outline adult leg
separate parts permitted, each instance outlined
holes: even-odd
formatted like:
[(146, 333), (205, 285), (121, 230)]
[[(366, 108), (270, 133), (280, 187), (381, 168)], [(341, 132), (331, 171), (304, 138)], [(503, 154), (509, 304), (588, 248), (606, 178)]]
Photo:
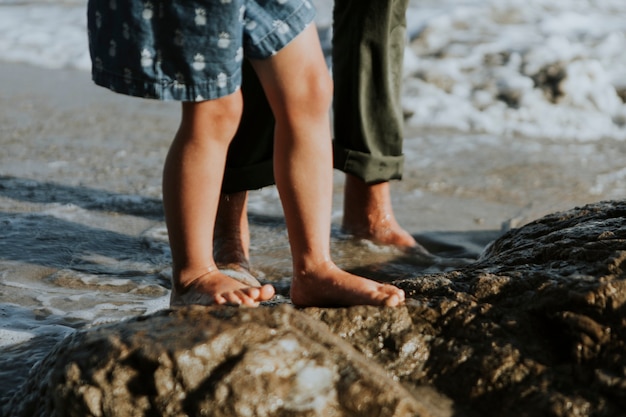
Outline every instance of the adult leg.
[(412, 236), (401, 227), (396, 220), (391, 203), (389, 180), (401, 178), (403, 165), (402, 145), (404, 120), (400, 99), (405, 38), (407, 0), (336, 0), (334, 10), (333, 71), (335, 82), (334, 107), (334, 159), (335, 167), (346, 173), (344, 205), (343, 229), (356, 237), (405, 248), (420, 248)]
[(217, 267), (224, 273), (250, 286), (260, 287), (261, 285), (253, 273), (249, 261), (250, 234), (247, 210), (248, 191), (242, 191), (229, 194), (221, 193), (215, 224), (213, 244), (213, 254)]
[(242, 101), (240, 93), (236, 92), (226, 97), (198, 103), (183, 103), (181, 123), (167, 156), (163, 176), (163, 198), (173, 263), (173, 285), (170, 304), (174, 305), (189, 304), (241, 304), (251, 306), (274, 296), (274, 288), (268, 285), (258, 288), (249, 287), (219, 271), (213, 259), (213, 235), (227, 150), (240, 118)]
[(249, 190), (259, 189), (274, 184), (273, 165), (273, 151), (274, 117), (261, 85), (253, 69), (248, 60), (244, 60), (242, 67), (242, 83), (241, 90), (243, 98), (243, 113), (236, 132), (228, 151), (222, 189), (222, 194), (231, 194)]
[(242, 70), (243, 78), (241, 91), (243, 96), (243, 114), (236, 133), (229, 147), (220, 200), (216, 221), (214, 241), (214, 257), (219, 268), (238, 271), (243, 274), (250, 275), (249, 254), (250, 239), (247, 212), (248, 190), (257, 189), (274, 184), (273, 165), (273, 152), (274, 118), (260, 83), (248, 61), (244, 61)]
[(378, 305), (397, 305), (405, 299), (403, 291), (393, 286), (378, 283), (343, 271), (334, 264), (330, 255), (330, 237), (332, 190), (332, 149), (329, 120), (329, 108), (332, 95), (332, 84), (319, 43), (315, 26), (311, 24), (305, 31), (273, 57), (253, 63), (276, 118), (274, 162), (276, 182), (285, 214), (293, 260), (293, 279), (291, 289), (291, 299), (295, 305), (305, 306), (373, 304)]

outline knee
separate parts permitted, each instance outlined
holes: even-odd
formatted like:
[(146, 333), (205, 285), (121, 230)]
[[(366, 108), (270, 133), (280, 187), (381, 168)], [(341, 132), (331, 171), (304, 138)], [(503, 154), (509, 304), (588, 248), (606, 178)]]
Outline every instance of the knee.
[(309, 108), (311, 111), (325, 113), (329, 111), (333, 94), (333, 82), (328, 70), (324, 69), (323, 71), (317, 71), (306, 78), (304, 85), (303, 103), (302, 104), (304, 108)]
[(239, 91), (224, 97), (215, 100), (205, 101), (200, 104), (206, 105), (202, 117), (205, 120), (210, 120), (210, 122), (214, 127), (218, 127), (223, 130), (233, 130), (233, 135), (237, 128), (243, 112), (243, 101), (240, 90)]
[(316, 117), (319, 115), (327, 115), (331, 104), (333, 92), (333, 84), (332, 79), (328, 70), (325, 68), (320, 71), (310, 70), (306, 71), (303, 75), (292, 87), (287, 93), (284, 105), (284, 108), (288, 118), (295, 118), (300, 119), (308, 117)]
[(243, 109), (243, 101), (239, 91), (230, 95), (213, 100), (198, 102), (187, 102), (183, 103), (183, 115), (181, 125), (184, 129), (189, 129), (196, 133), (201, 137), (208, 135), (221, 138), (225, 141), (230, 142), (236, 131), (240, 122)]

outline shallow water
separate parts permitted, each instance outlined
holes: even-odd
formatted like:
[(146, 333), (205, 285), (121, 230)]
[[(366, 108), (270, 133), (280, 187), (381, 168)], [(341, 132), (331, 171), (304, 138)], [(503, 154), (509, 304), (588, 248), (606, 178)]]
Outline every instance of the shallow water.
[[(179, 118), (177, 105), (129, 99), (93, 87), (84, 71), (50, 71), (17, 65), (0, 64), (0, 77), (5, 81), (0, 97), (0, 130), (3, 151), (0, 155), (0, 381), (0, 404), (5, 402), (12, 391), (26, 376), (28, 369), (67, 333), (101, 323), (149, 313), (168, 306), (170, 262), (160, 196), (161, 165)], [(349, 239), (340, 232), (343, 176), (336, 172), (333, 212), (332, 246), (334, 259), (340, 266), (374, 278), (387, 281), (455, 268), (461, 259), (476, 258), (487, 243), (502, 232), (552, 211), (607, 198), (623, 198), (626, 143), (608, 139), (589, 142), (472, 135), (445, 131), (419, 132), (408, 129), (405, 142), (406, 164), (404, 180), (392, 184), (394, 205), (398, 219), (426, 247), (442, 257), (437, 264), (425, 264), (420, 257), (408, 257), (396, 251)], [(252, 235), (251, 250), (252, 264), (263, 279), (273, 282), (283, 297), (287, 295), (291, 267), (285, 227), (276, 189), (271, 187), (251, 193), (249, 208)]]
[[(343, 176), (336, 172), (333, 212), (332, 246), (334, 259), (340, 266), (385, 281), (448, 270), (479, 256), (483, 248), (500, 233), (554, 211), (605, 199), (622, 199), (626, 193), (626, 143), (623, 139), (623, 108), (610, 115), (606, 109), (623, 81), (624, 22), (614, 19), (624, 7), (622, 0), (604, 0), (599, 2), (497, 1), (412, 1), (408, 14), (410, 36), (427, 33), (407, 51), (407, 71), (411, 75), (404, 92), (405, 107), (415, 114), (407, 120), (404, 179), (392, 184), (393, 203), (399, 222), (440, 259), (435, 264), (366, 242), (353, 241), (340, 232)], [(27, 373), (29, 368), (66, 335), (78, 329), (155, 311), (168, 306), (170, 262), (161, 204), (161, 166), (178, 122), (178, 104), (145, 101), (119, 96), (93, 86), (88, 77), (83, 0), (0, 0), (0, 60), (27, 62), (43, 68), (0, 63), (0, 318), (0, 407)], [(288, 290), (291, 265), (285, 227), (276, 189), (271, 187), (251, 193), (249, 207), (252, 237), (251, 262), (262, 279), (273, 282), (284, 302)], [(521, 53), (527, 61), (517, 69), (541, 64), (556, 40), (565, 56), (576, 51), (578, 60), (603, 63), (604, 69), (570, 75), (582, 93), (565, 97), (560, 105), (548, 106), (532, 85), (520, 81), (521, 72), (483, 67), (484, 59), (503, 59), (511, 50)], [(331, 1), (316, 0), (323, 43), (328, 44)], [(519, 108), (505, 107), (498, 93), (520, 94)], [(497, 77), (496, 95), (487, 97), (484, 90)], [(595, 31), (594, 18), (613, 23)], [(473, 26), (463, 23), (474, 15)], [(44, 68), (78, 68), (50, 71)]]
[[(168, 306), (170, 258), (160, 207), (153, 198), (136, 196), (132, 202), (145, 209), (139, 214), (131, 214), (133, 204), (119, 204), (126, 198), (104, 191), (0, 176), (0, 223), (2, 227), (0, 234), (0, 312), (2, 319), (0, 327), (0, 405), (25, 376), (29, 367), (44, 356), (55, 343), (74, 330), (152, 312)], [(251, 211), (252, 261), (261, 278), (274, 283), (281, 294), (287, 296), (291, 268), (284, 222), (280, 215), (256, 214)], [(334, 258), (346, 268), (352, 268), (375, 278), (390, 280), (415, 274), (415, 267), (407, 262), (388, 263), (402, 254), (369, 244), (351, 242), (335, 230), (333, 237)], [(252, 206), (260, 207), (265, 196), (252, 202)], [(97, 206), (90, 206), (89, 201), (98, 201)]]

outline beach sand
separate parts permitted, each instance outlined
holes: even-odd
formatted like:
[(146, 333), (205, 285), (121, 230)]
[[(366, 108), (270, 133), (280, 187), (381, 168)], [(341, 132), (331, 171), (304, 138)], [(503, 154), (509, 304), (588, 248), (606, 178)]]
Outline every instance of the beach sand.
[[(86, 71), (50, 70), (3, 62), (0, 66), (0, 225), (0, 305), (5, 322), (0, 367), (4, 379), (0, 404), (6, 399), (7, 390), (25, 377), (25, 370), (69, 330), (152, 311), (167, 304), (169, 254), (160, 203), (161, 166), (179, 120), (179, 105), (124, 97), (93, 85)], [(446, 259), (476, 258), (488, 243), (510, 227), (518, 227), (545, 214), (604, 199), (623, 198), (624, 190), (626, 143), (609, 139), (582, 142), (493, 136), (446, 131), (418, 131), (414, 128), (406, 131), (404, 179), (392, 184), (394, 206), (399, 222), (429, 249)], [(282, 213), (274, 186), (251, 194), (252, 263), (263, 279), (274, 282), (285, 295), (290, 273), (290, 261)], [(454, 262), (428, 266), (390, 250), (347, 239), (340, 232), (343, 174), (336, 172), (333, 214), (333, 255), (338, 264), (383, 279), (390, 280), (454, 267)], [(45, 343), (19, 345), (33, 336), (42, 337)]]
[[(442, 131), (420, 131), (409, 127), (405, 133), (405, 174), (402, 181), (392, 183), (395, 208), (399, 219), (413, 234), (428, 231), (448, 231), (499, 230), (504, 221), (515, 226), (550, 212), (607, 198), (621, 198), (624, 194), (622, 161), (626, 150), (626, 143), (605, 139), (588, 142), (545, 140), (541, 138), (516, 138)], [(0, 171), (1, 176), (81, 187), (128, 195), (159, 198), (162, 162), (179, 120), (178, 104), (131, 98), (110, 92), (91, 83), (89, 74), (83, 71), (42, 69), (18, 64), (1, 63), (0, 72), (3, 87), (0, 93), (0, 120), (2, 127), (2, 147)], [(343, 175), (336, 173), (334, 219), (340, 219)], [(261, 204), (269, 203), (275, 193), (266, 191)], [(278, 214), (281, 207), (276, 203), (270, 212)]]
[[(136, 197), (143, 200), (130, 203), (126, 210), (143, 212), (140, 206), (149, 200), (148, 216), (133, 216), (131, 220), (107, 216), (106, 228), (113, 231), (137, 233), (161, 221), (159, 207), (162, 163), (179, 121), (179, 105), (126, 97), (93, 85), (87, 72), (72, 70), (48, 70), (24, 65), (2, 63), (0, 72), (3, 88), (0, 94), (0, 122), (2, 127), (0, 173), (5, 184), (0, 190), (0, 201), (5, 214), (44, 210), (47, 202), (80, 205), (89, 193), (101, 193), (117, 201), (117, 206)], [(507, 137), (440, 131), (419, 131), (410, 127), (405, 134), (405, 173), (402, 181), (392, 183), (394, 207), (400, 223), (423, 243), (435, 250), (451, 245), (468, 255), (477, 255), (486, 241), (511, 227), (517, 227), (548, 213), (604, 199), (621, 198), (624, 194), (622, 162), (626, 153), (626, 143), (607, 139), (584, 142)], [(275, 188), (252, 192), (250, 206), (251, 218), (266, 224), (268, 216), (280, 224), (282, 213)], [(44, 196), (46, 187), (38, 187), (44, 193), (31, 201), (8, 185), (9, 178), (14, 185), (28, 180), (32, 184), (48, 184), (49, 196)], [(333, 218), (335, 233), (341, 220), (343, 174), (336, 172)], [(255, 263), (263, 270), (262, 257)]]

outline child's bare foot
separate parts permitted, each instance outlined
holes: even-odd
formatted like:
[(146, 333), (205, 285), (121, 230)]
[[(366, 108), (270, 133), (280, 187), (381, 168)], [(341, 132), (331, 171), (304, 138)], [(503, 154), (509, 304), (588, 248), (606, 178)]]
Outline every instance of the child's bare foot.
[(404, 291), (392, 285), (379, 283), (344, 271), (331, 262), (320, 266), (316, 271), (302, 274), (293, 278), (291, 289), (291, 299), (294, 305), (305, 307), (309, 306), (324, 307), (333, 307), (363, 305), (385, 306), (394, 307), (402, 304), (405, 299)]
[(349, 174), (346, 177), (344, 197), (344, 215), (342, 225), (343, 230), (357, 238), (370, 240), (378, 244), (395, 246), (402, 249), (427, 253), (428, 251), (416, 242), (414, 238), (397, 223), (392, 208), (388, 181), (369, 185), (359, 178)]
[(218, 270), (214, 270), (203, 275), (191, 281), (187, 284), (174, 284), (172, 290), (170, 300), (170, 306), (177, 306), (197, 304), (204, 305), (229, 305), (253, 307), (258, 306), (260, 302), (269, 300), (274, 296), (275, 290), (271, 285), (255, 286), (248, 285), (235, 277), (226, 274)]

